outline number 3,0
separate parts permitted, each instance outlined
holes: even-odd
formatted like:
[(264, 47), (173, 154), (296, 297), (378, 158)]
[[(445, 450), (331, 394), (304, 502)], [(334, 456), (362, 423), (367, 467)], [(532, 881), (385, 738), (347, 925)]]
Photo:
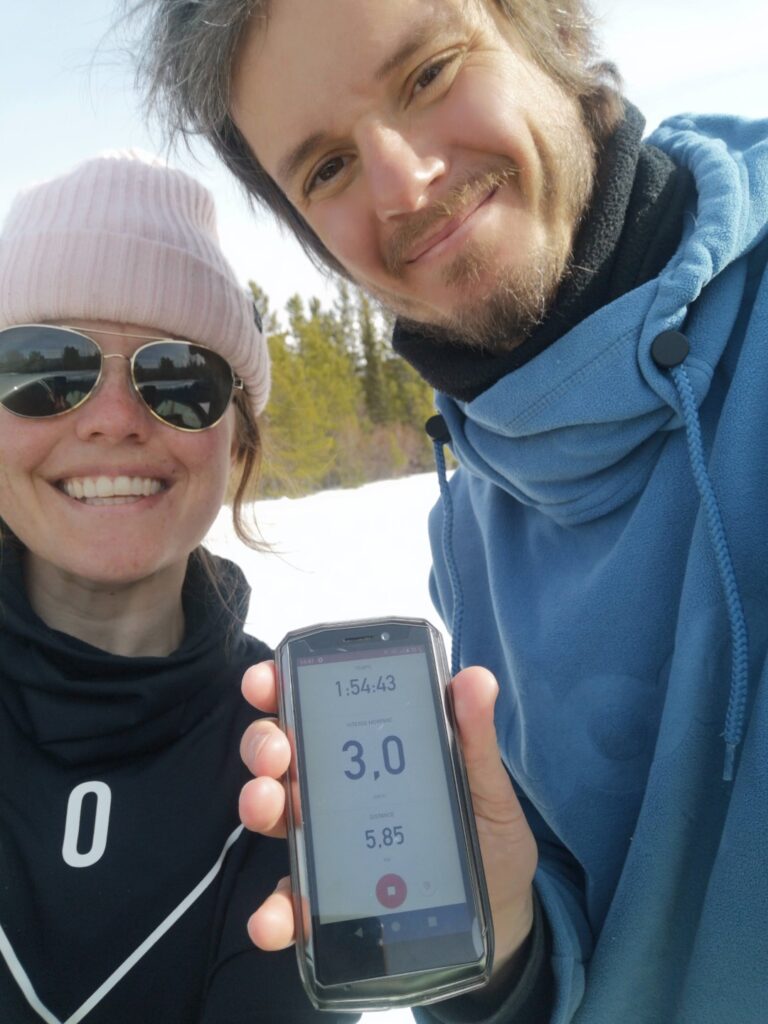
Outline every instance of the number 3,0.
[[(93, 865), (102, 857), (106, 847), (111, 801), (111, 790), (107, 784), (99, 781), (88, 781), (80, 784), (73, 789), (68, 800), (62, 855), (65, 862), (72, 867), (81, 868)], [(94, 815), (90, 848), (82, 853), (77, 849), (82, 825), (83, 800), (89, 793), (96, 797), (96, 807)]]

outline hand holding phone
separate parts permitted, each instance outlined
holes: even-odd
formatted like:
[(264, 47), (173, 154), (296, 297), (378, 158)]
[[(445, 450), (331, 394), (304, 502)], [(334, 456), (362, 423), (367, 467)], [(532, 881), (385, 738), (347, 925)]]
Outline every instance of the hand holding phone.
[[(496, 750), (493, 714), (496, 686), (491, 674), (482, 669), (466, 669), (452, 683), (456, 716), (465, 756), (493, 913), (496, 944), (493, 985), (503, 973), (529, 932), (532, 918), (531, 882), (536, 862), (536, 846)], [(257, 777), (244, 788), (241, 800), (241, 815), (247, 827), (269, 834), (285, 834), (284, 790), (277, 781), (288, 768), (291, 754), (287, 739), (274, 723), (262, 718), (252, 724), (243, 739), (242, 750), (245, 762)], [(281, 948), (291, 942), (296, 930), (294, 905), (286, 879), (277, 890), (253, 915), (248, 929), (255, 943), (265, 949)], [(412, 767), (406, 737), (394, 730), (381, 733), (380, 740), (399, 735), (407, 765), (401, 772), (400, 745), (390, 738), (385, 754), (376, 748), (376, 763), (368, 757), (366, 737), (345, 737), (363, 746), (362, 752), (354, 745), (341, 752), (343, 769), (360, 778), (342, 778), (349, 786), (366, 781), (379, 783), (366, 773), (394, 774), (395, 781)], [(274, 669), (268, 662), (247, 671), (243, 691), (254, 705), (270, 713), (277, 709)], [(399, 853), (413, 835), (397, 822), (390, 824), (370, 824), (360, 835), (366, 854), (381, 855), (389, 839), (392, 853)], [(350, 683), (362, 677), (351, 675), (329, 681), (339, 704), (368, 698), (372, 713), (364, 721), (374, 720), (375, 691)], [(418, 994), (393, 995), (383, 995), (377, 1005), (419, 1002)], [(399, 908), (380, 907), (374, 927), (380, 928), (382, 919), (396, 925)], [(386, 901), (398, 900), (402, 894), (400, 884), (391, 880), (392, 893), (382, 891)], [(430, 928), (429, 921), (417, 906), (412, 919)], [(432, 854), (438, 863), (443, 849), (435, 842)], [(342, 721), (363, 722), (362, 714)], [(333, 1005), (360, 1005), (354, 1000)], [(299, 778), (293, 773), (294, 789)]]

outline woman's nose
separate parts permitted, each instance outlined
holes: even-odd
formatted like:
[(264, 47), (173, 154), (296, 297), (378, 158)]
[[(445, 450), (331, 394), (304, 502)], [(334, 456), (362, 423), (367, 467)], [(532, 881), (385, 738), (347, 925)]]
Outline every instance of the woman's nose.
[(92, 439), (98, 437), (117, 442), (128, 438), (143, 440), (151, 428), (153, 420), (148, 410), (136, 392), (132, 381), (129, 357), (121, 354), (107, 354), (102, 357), (103, 361), (101, 377), (95, 391), (76, 412), (76, 432), (81, 439)]

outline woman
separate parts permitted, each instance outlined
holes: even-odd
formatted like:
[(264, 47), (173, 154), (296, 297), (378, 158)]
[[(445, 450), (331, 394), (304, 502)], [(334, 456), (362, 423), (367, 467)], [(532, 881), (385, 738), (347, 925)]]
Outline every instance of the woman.
[(237, 795), (246, 775), (237, 755), (237, 740), (251, 716), (238, 691), (243, 668), (270, 655), (267, 646), (241, 631), (249, 590), (235, 565), (208, 556), (199, 545), (221, 506), (233, 468), (240, 476), (232, 514), (243, 538), (242, 497), (253, 481), (260, 451), (256, 421), (269, 392), (268, 355), (251, 306), (217, 245), (212, 197), (192, 178), (135, 153), (111, 153), (87, 162), (70, 173), (19, 195), (0, 234), (0, 942), (0, 1020), (11, 1022), (159, 1022), (301, 1021), (315, 1016), (301, 988), (292, 951), (269, 956), (253, 948), (246, 933), (247, 910), (263, 899), (286, 869), (283, 843), (241, 833), (237, 819)]

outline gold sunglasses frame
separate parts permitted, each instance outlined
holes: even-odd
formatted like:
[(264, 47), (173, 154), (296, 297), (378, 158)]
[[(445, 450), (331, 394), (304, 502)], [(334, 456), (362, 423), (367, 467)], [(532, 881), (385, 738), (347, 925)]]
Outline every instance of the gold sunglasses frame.
[[(36, 328), (65, 332), (90, 341), (98, 350), (102, 359), (94, 386), (79, 402), (67, 409), (44, 416), (30, 416), (7, 409), (9, 413), (22, 419), (39, 420), (50, 420), (67, 415), (82, 407), (97, 391), (102, 381), (105, 360), (113, 358), (119, 358), (129, 361), (131, 387), (144, 408), (156, 419), (167, 427), (187, 433), (198, 433), (215, 427), (224, 417), (231, 403), (236, 390), (245, 390), (242, 378), (236, 376), (227, 360), (212, 348), (196, 342), (180, 339), (132, 334), (133, 333), (88, 328), (88, 333), (82, 328), (70, 325), (26, 323), (9, 325), (0, 330), (0, 342), (5, 331), (17, 328)], [(192, 346), (211, 353), (224, 361), (229, 368), (232, 376), (232, 391), (225, 407), (220, 416), (213, 422), (202, 427), (184, 427), (170, 422), (154, 411), (142, 396), (137, 383), (134, 370), (134, 361), (140, 352), (157, 343)], [(129, 356), (119, 353), (105, 353), (97, 341), (90, 334), (112, 336), (145, 341)]]

